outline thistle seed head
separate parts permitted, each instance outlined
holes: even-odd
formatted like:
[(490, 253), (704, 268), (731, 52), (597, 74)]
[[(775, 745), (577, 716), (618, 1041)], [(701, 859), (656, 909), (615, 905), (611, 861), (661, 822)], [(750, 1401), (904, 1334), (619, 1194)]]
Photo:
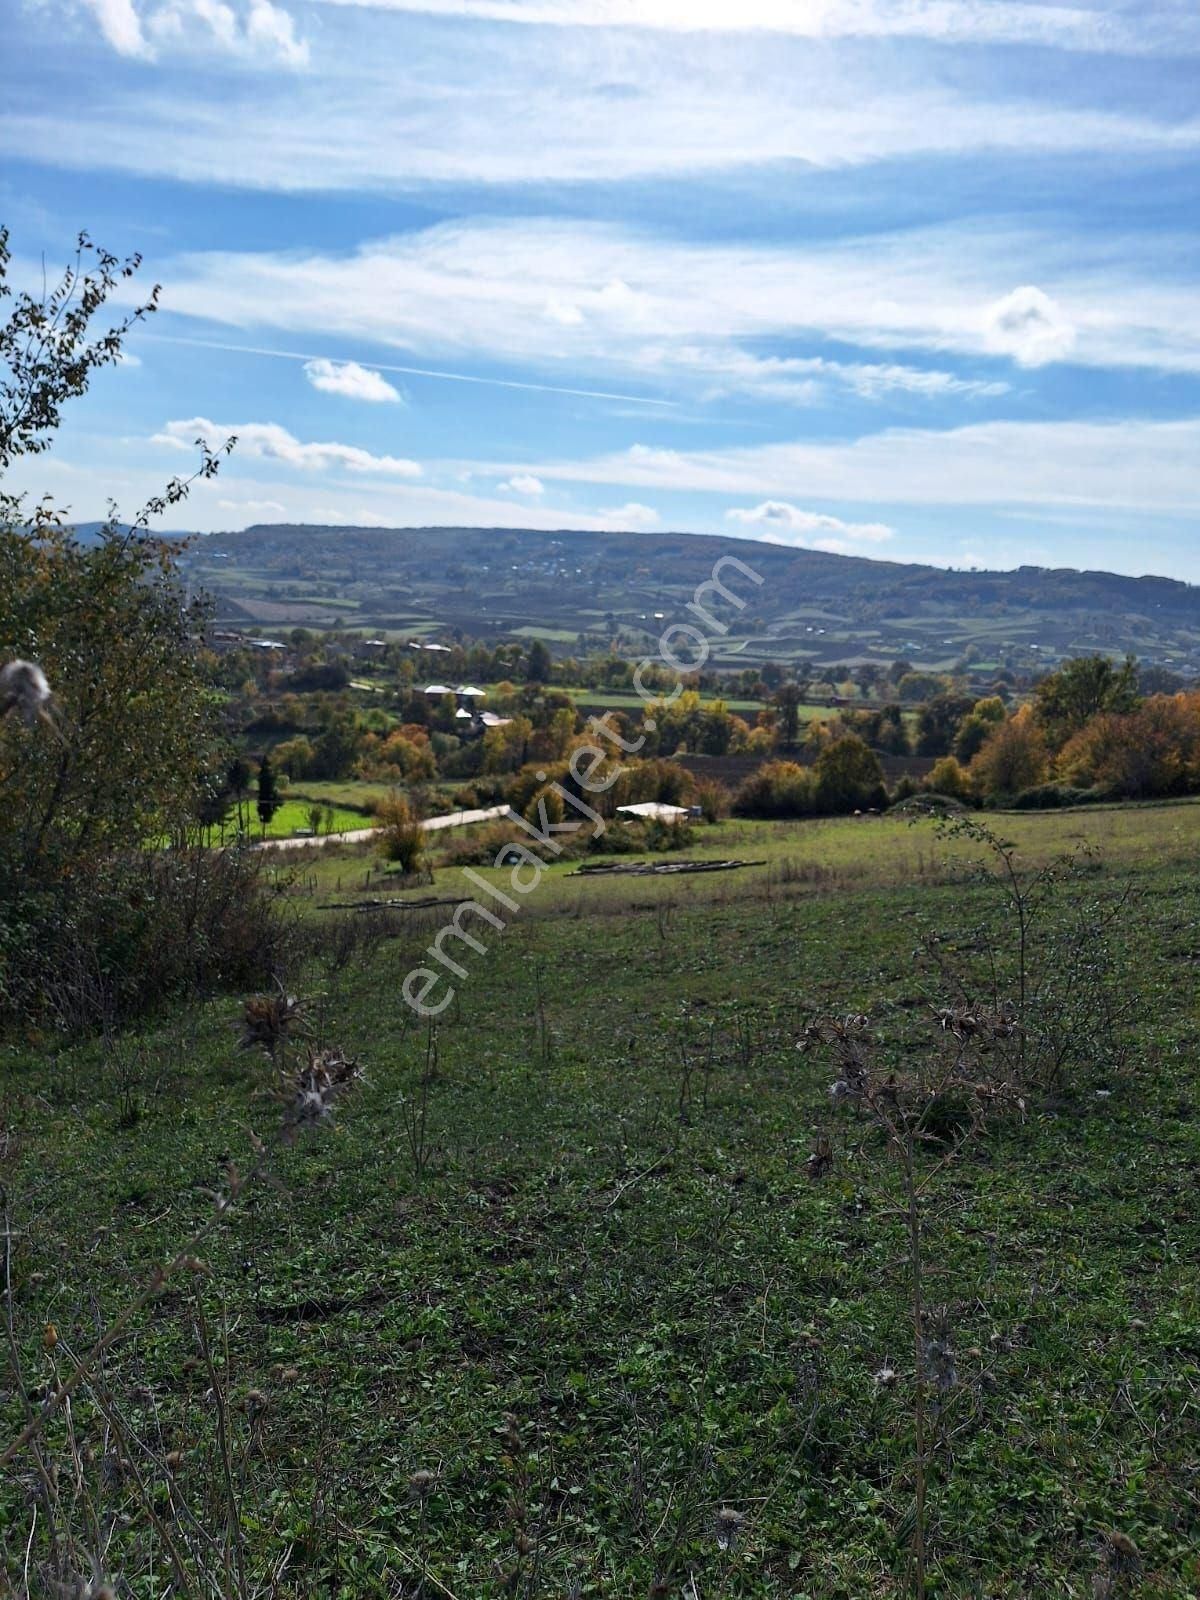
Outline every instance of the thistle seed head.
[(715, 1534), (718, 1547), (723, 1551), (731, 1551), (734, 1547), (745, 1523), (745, 1513), (730, 1507), (722, 1507), (716, 1512), (715, 1523)]
[(306, 1061), (295, 1074), (290, 1121), (297, 1125), (310, 1124), (326, 1120), (333, 1114), (336, 1101), (361, 1079), (361, 1070), (356, 1059), (346, 1056), (340, 1049), (332, 1048), (317, 1050), (310, 1046)]
[(923, 1353), (926, 1370), (935, 1387), (939, 1392), (944, 1393), (955, 1387), (958, 1381), (958, 1377), (954, 1353), (947, 1337), (937, 1336), (924, 1340)]
[(52, 694), (45, 673), (37, 663), (14, 658), (0, 669), (0, 718), (15, 712), (29, 728), (39, 719), (47, 720)]

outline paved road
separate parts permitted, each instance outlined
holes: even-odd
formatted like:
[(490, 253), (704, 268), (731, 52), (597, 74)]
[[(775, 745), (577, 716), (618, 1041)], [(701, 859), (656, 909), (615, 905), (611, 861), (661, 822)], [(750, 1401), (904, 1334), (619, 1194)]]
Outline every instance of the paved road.
[[(425, 819), (421, 824), (422, 829), (429, 832), (501, 819), (510, 815), (510, 809), (506, 804), (493, 807), (459, 811)], [(255, 848), (282, 849), (321, 846), (330, 843), (353, 843), (369, 840), (377, 832), (374, 827), (337, 833), (270, 840), (259, 843)]]
[(431, 817), (422, 822), (421, 827), (427, 831), (438, 831), (445, 828), (501, 819), (507, 817), (512, 813), (508, 805), (499, 805), (494, 807), (460, 811)]

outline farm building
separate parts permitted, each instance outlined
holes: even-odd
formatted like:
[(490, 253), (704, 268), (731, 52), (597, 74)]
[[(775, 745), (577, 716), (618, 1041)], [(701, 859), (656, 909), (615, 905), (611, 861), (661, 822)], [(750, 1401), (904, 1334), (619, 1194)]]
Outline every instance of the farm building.
[(617, 815), (632, 819), (650, 819), (673, 824), (687, 820), (691, 814), (691, 808), (659, 802), (642, 802), (617, 807)]

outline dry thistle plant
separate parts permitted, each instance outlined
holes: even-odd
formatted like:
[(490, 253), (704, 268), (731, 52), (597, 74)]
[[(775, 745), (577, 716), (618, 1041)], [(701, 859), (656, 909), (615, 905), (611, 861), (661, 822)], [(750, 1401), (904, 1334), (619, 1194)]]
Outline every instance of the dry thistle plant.
[(338, 1048), (317, 1048), (309, 1044), (305, 1060), (296, 1067), (292, 1075), (292, 1095), (288, 1121), (291, 1127), (310, 1125), (329, 1119), (333, 1114), (337, 1101), (361, 1080), (361, 1070), (356, 1058), (348, 1057)]
[(1016, 846), (973, 817), (937, 818), (935, 825), (941, 837), (982, 851), (971, 872), (987, 891), (987, 909), (977, 926), (922, 934), (915, 952), (917, 971), (928, 980), (931, 1004), (950, 1026), (957, 1019), (966, 1023), (980, 1009), (1009, 1024), (1006, 1032), (994, 1031), (993, 1044), (1006, 1058), (1006, 1072), (1032, 1096), (1056, 1095), (1086, 1075), (1093, 1084), (1124, 1072), (1129, 1054), (1128, 1023), (1139, 1006), (1131, 981), (1123, 928), (1128, 922), (1130, 890), (1106, 892), (1095, 884), (1096, 853), (1085, 845), (1040, 866), (1024, 866)]
[(719, 1550), (729, 1554), (734, 1550), (746, 1520), (745, 1513), (731, 1507), (723, 1506), (718, 1509), (714, 1521), (714, 1531)]
[(428, 1169), (435, 1153), (429, 1135), (429, 1118), (432, 1090), (439, 1075), (439, 1049), (437, 1024), (431, 1019), (427, 1025), (424, 1050), (414, 1075), (411, 1092), (400, 1096), (398, 1109), (412, 1164), (413, 1177), (420, 1182)]
[[(903, 1524), (912, 1530), (914, 1600), (926, 1600), (929, 1538), (928, 1492), (945, 1410), (959, 1382), (949, 1315), (927, 1305), (927, 1232), (938, 1179), (997, 1116), (1023, 1116), (1026, 1102), (1021, 1085), (1012, 1079), (1003, 1043), (1012, 1038), (1014, 1021), (1007, 1008), (959, 1005), (932, 1012), (930, 1046), (911, 1057), (885, 1057), (867, 1016), (821, 1017), (809, 1024), (798, 1047), (804, 1052), (819, 1049), (831, 1055), (835, 1075), (829, 1091), (832, 1104), (852, 1111), (868, 1128), (855, 1153), (863, 1157), (881, 1149), (898, 1180), (906, 1249), (907, 1307), (911, 1331), (914, 1500)], [(829, 1137), (820, 1135), (805, 1165), (808, 1176), (816, 1182), (830, 1171), (835, 1160)], [(878, 1385), (891, 1388), (899, 1376), (889, 1360), (875, 1374)]]
[(294, 996), (288, 995), (282, 984), (277, 981), (277, 993), (250, 996), (244, 1003), (239, 1050), (261, 1048), (273, 1060), (294, 1034), (304, 1035), (306, 1004)]

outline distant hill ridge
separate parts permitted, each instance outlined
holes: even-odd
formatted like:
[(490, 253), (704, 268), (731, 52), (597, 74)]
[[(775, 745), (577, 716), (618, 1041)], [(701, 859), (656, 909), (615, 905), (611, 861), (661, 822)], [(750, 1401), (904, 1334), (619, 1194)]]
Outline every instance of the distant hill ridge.
[(711, 564), (724, 555), (734, 556), (768, 576), (803, 577), (833, 591), (858, 589), (861, 584), (907, 587), (932, 582), (944, 596), (1001, 596), (1044, 605), (1051, 591), (1059, 600), (1089, 608), (1106, 599), (1140, 602), (1140, 607), (1169, 604), (1200, 618), (1200, 585), (1153, 574), (1135, 577), (1099, 570), (1023, 566), (1013, 569), (957, 569), (821, 551), (719, 534), (680, 532), (610, 532), (438, 526), (383, 528), (304, 524), (254, 524), (240, 534), (208, 535), (209, 541), (337, 540), (341, 553), (398, 555), (401, 545), (407, 545), (405, 566), (413, 559), (433, 561), (479, 555), (534, 557), (561, 548), (567, 553), (631, 571), (643, 562), (685, 561), (689, 566)]
[(478, 635), (534, 629), (572, 645), (576, 636), (618, 628), (654, 634), (657, 616), (685, 621), (683, 609), (720, 558), (734, 557), (763, 578), (761, 585), (727, 567), (724, 580), (747, 604), (726, 612), (732, 636), (723, 643), (746, 664), (771, 653), (832, 661), (861, 655), (909, 653), (927, 662), (971, 642), (987, 657), (1024, 652), (1034, 661), (1081, 650), (1135, 650), (1151, 659), (1200, 664), (1200, 586), (1158, 575), (1132, 577), (1101, 571), (1023, 566), (1014, 570), (959, 570), (805, 549), (718, 534), (443, 527), (380, 528), (284, 524), (260, 524), (198, 540), (188, 558), (196, 577), (232, 603), (248, 597), (334, 614), (348, 626), (415, 627), (422, 620)]

